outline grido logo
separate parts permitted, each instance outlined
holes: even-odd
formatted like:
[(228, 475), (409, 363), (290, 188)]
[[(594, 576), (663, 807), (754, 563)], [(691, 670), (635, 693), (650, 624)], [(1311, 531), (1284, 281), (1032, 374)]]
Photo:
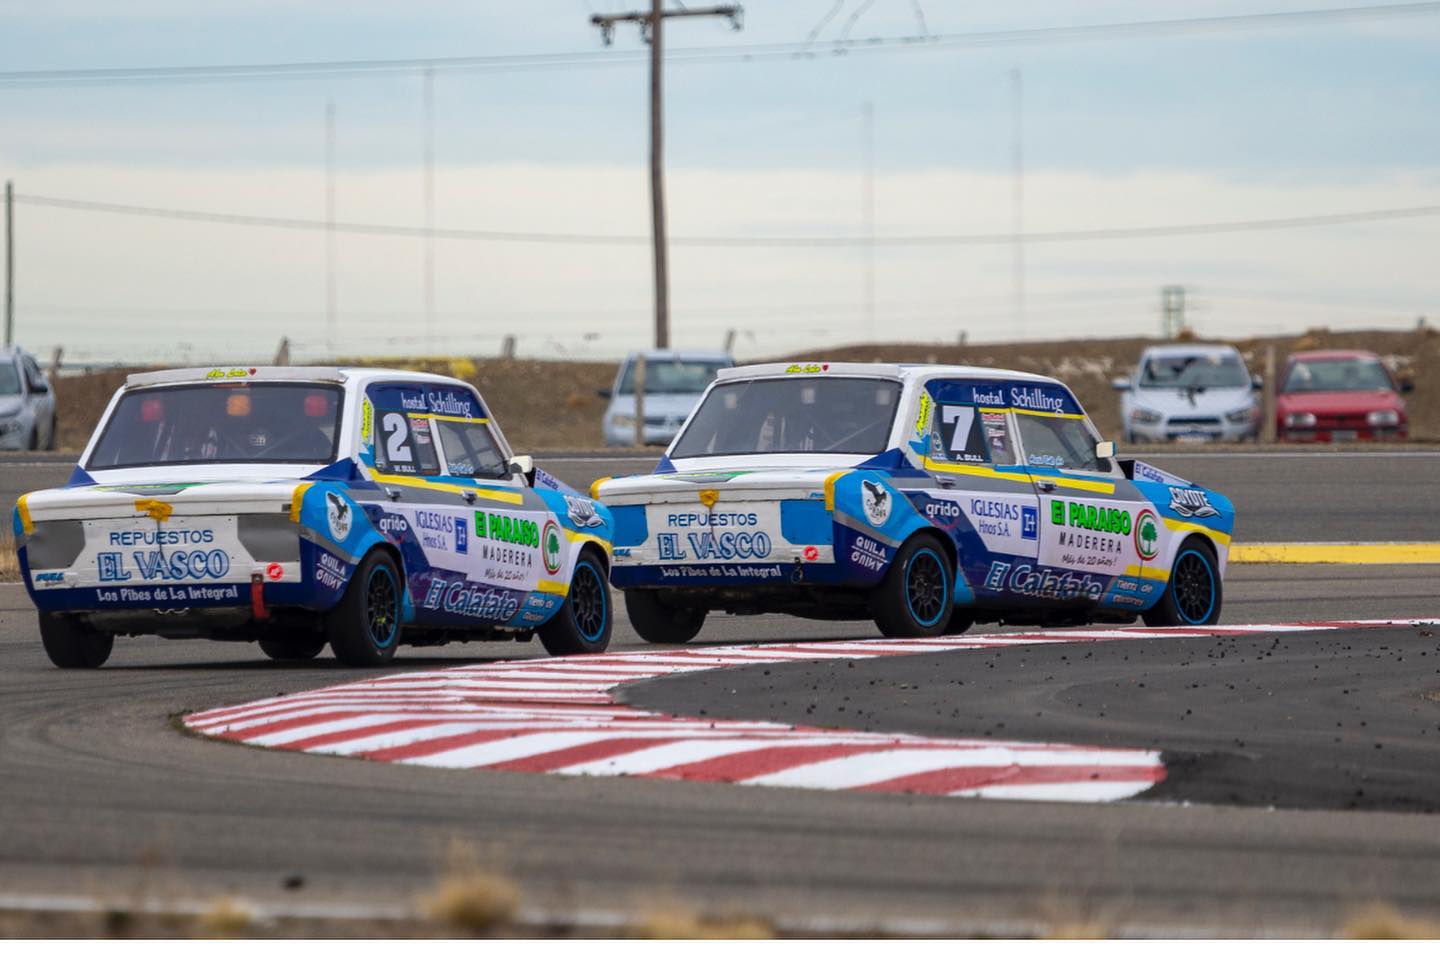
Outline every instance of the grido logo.
[(381, 532), (388, 535), (402, 536), (410, 530), (409, 522), (401, 515), (387, 514), (382, 515), (378, 523), (378, 527)]
[(1187, 518), (1201, 518), (1218, 516), (1220, 512), (1210, 504), (1207, 493), (1201, 490), (1171, 487), (1170, 492), (1170, 508), (1182, 517)]
[(957, 520), (962, 513), (960, 506), (954, 502), (933, 500), (926, 503), (924, 509), (926, 516), (932, 520)]

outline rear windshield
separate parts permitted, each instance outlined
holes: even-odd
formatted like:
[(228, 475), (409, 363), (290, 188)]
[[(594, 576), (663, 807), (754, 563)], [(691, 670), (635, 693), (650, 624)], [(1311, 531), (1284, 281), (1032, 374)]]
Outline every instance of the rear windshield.
[[(645, 394), (700, 394), (704, 392), (720, 369), (731, 366), (729, 362), (717, 360), (697, 361), (653, 359), (646, 361)], [(625, 364), (617, 394), (630, 395), (635, 393), (635, 362), (631, 361)]]
[(1181, 355), (1153, 356), (1146, 361), (1142, 371), (1139, 387), (1206, 388), (1227, 388), (1248, 387), (1251, 381), (1241, 359), (1235, 354), (1195, 354)]
[(1393, 391), (1394, 387), (1386, 370), (1380, 360), (1360, 358), (1298, 361), (1291, 367), (1281, 393), (1345, 391)]
[(818, 377), (767, 379), (726, 383), (716, 387), (698, 408), (670, 455), (679, 458), (721, 455), (797, 453), (877, 454), (885, 450), (900, 395), (898, 382), (866, 378)]
[(92, 469), (216, 463), (329, 463), (335, 458), (341, 411), (341, 389), (335, 385), (258, 382), (247, 384), (204, 384), (157, 387), (126, 391), (106, 424), (86, 467)]

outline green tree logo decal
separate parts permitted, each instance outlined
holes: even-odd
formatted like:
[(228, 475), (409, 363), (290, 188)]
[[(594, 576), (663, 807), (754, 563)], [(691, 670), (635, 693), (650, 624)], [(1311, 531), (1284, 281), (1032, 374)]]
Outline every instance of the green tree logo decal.
[(1158, 520), (1155, 514), (1147, 509), (1139, 514), (1135, 528), (1135, 542), (1138, 554), (1145, 561), (1153, 560), (1158, 555), (1158, 543), (1159, 537)]

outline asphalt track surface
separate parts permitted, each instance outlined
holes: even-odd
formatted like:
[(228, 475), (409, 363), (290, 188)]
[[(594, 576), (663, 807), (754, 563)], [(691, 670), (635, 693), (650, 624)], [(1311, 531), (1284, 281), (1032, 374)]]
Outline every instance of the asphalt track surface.
[[(297, 903), (394, 913), (435, 880), (450, 842), (463, 839), (522, 886), (531, 906), (554, 913), (639, 912), (679, 902), (715, 911), (747, 911), (835, 930), (1018, 932), (1086, 919), (1136, 933), (1326, 934), (1349, 912), (1377, 898), (1418, 913), (1440, 908), (1440, 819), (1423, 813), (1440, 795), (1422, 770), (1440, 725), (1440, 645), (1413, 629), (1286, 637), (1279, 642), (1112, 643), (898, 658), (836, 673), (823, 705), (803, 721), (927, 730), (942, 710), (947, 732), (1161, 747), (1176, 754), (1171, 801), (1092, 805), (977, 801), (418, 768), (259, 750), (190, 737), (175, 729), (174, 715), (364, 677), (325, 658), (300, 667), (271, 664), (252, 646), (128, 638), (100, 672), (58, 672), (44, 659), (24, 592), (0, 586), (0, 807), (0, 903), (9, 895), (190, 896), (237, 892), (270, 907)], [(1421, 464), (1407, 459), (1345, 493), (1309, 481), (1345, 460), (1254, 466), (1242, 507), (1266, 537), (1379, 539), (1347, 525), (1385, 525), (1393, 512), (1411, 518), (1387, 537), (1435, 540), (1433, 514), (1418, 489)], [(1226, 586), (1229, 623), (1440, 615), (1440, 569), (1428, 567), (1236, 566)], [(755, 684), (756, 704), (735, 702), (750, 668), (658, 684), (625, 697), (685, 701), (684, 709), (786, 718), (778, 691)], [(713, 617), (701, 638), (708, 642), (872, 637), (869, 624)], [(377, 675), (499, 657), (538, 657), (538, 645), (475, 645), (403, 653)], [(1181, 458), (1168, 468), (1197, 480), (1250, 462)], [(612, 464), (556, 465), (570, 475), (616, 473)], [(1313, 505), (1344, 503), (1359, 513), (1315, 516)], [(967, 679), (964, 699), (942, 691), (940, 679)], [(616, 649), (645, 647), (621, 624)]]

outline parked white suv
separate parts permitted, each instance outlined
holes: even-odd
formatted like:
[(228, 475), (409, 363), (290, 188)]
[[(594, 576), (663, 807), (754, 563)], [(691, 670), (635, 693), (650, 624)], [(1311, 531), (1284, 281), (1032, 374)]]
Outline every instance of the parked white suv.
[(1243, 441), (1257, 436), (1261, 415), (1256, 389), (1260, 387), (1260, 380), (1251, 376), (1238, 350), (1228, 345), (1172, 344), (1148, 348), (1142, 354), (1131, 378), (1114, 380), (1115, 389), (1122, 392), (1121, 413), (1124, 440), (1131, 442), (1183, 440), (1188, 441)]
[(0, 450), (19, 450), (54, 449), (56, 441), (56, 415), (54, 395), (48, 380), (33, 357), (19, 348), (0, 348)]

